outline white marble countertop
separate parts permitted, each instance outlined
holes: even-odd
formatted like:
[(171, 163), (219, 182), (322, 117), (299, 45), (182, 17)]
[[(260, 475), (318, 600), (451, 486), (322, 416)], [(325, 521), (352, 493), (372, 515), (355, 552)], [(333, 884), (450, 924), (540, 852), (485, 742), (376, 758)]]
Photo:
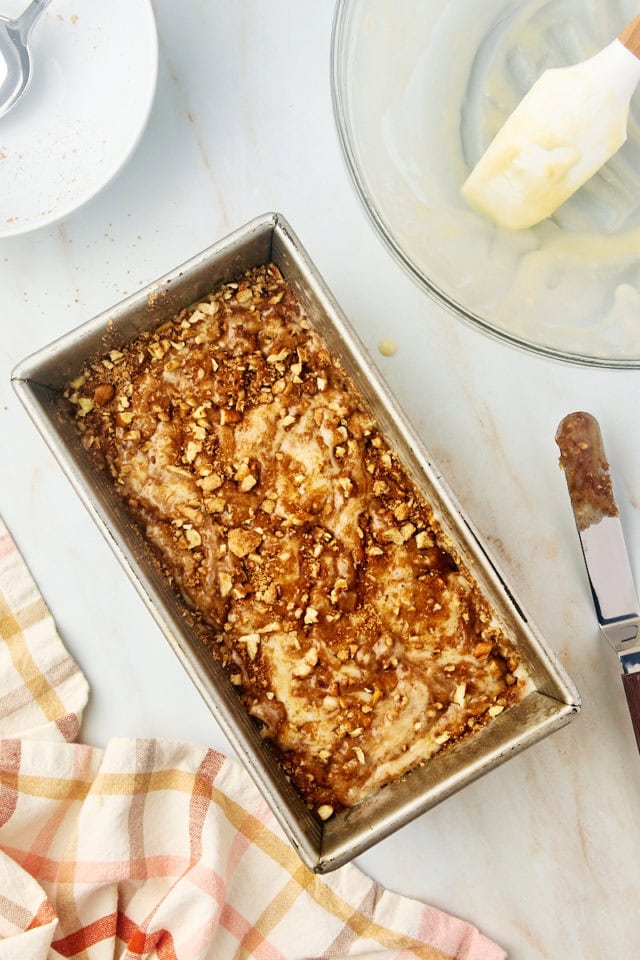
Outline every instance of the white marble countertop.
[[(0, 422), (1, 428), (0, 507), (56, 619), (62, 638), (89, 678), (93, 693), (82, 733), (87, 742), (101, 745), (114, 735), (189, 738), (230, 752), (229, 746), (12, 392), (8, 377), (16, 361), (157, 277), (256, 215), (274, 209), (288, 218), (342, 306), (525, 606), (582, 691), (583, 711), (573, 723), (408, 826), (359, 859), (360, 867), (390, 888), (463, 916), (504, 946), (513, 960), (633, 960), (639, 950), (638, 855), (640, 848), (640, 762), (625, 704), (616, 657), (599, 635), (553, 434), (560, 419), (570, 410), (588, 409), (601, 421), (633, 562), (640, 548), (640, 441), (637, 428), (640, 373), (583, 369), (525, 355), (462, 324), (425, 297), (386, 252), (359, 206), (342, 161), (331, 112), (328, 59), (333, 5), (330, 0), (154, 1), (160, 42), (159, 86), (151, 119), (135, 154), (113, 183), (89, 204), (56, 226), (0, 243)], [(398, 343), (397, 355), (385, 359), (377, 346), (387, 336)]]

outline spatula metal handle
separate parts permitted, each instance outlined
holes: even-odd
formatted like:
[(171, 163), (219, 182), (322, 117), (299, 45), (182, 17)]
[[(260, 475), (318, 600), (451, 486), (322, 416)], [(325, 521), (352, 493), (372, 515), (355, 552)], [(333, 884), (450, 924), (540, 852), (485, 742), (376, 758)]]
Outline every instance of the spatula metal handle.
[(629, 709), (638, 747), (640, 751), (640, 671), (627, 674), (623, 674), (622, 679)]

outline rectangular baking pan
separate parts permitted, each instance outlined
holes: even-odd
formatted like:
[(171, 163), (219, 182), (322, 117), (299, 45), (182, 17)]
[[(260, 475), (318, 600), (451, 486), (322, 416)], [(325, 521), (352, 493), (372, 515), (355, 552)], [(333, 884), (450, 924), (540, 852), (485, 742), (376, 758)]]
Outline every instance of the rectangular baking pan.
[[(305, 864), (317, 873), (333, 870), (519, 752), (566, 724), (580, 708), (580, 697), (574, 685), (521, 608), (415, 433), (379, 378), (368, 355), (289, 225), (279, 213), (269, 213), (257, 218), (155, 282), (21, 362), (12, 374), (13, 388), (117, 556), (169, 642)], [(288, 781), (221, 668), (185, 622), (182, 605), (150, 559), (149, 548), (107, 479), (92, 463), (83, 446), (62, 393), (68, 381), (78, 375), (89, 360), (123, 344), (252, 267), (274, 261), (295, 290), (311, 320), (341, 360), (373, 411), (383, 432), (434, 511), (435, 516), (494, 609), (504, 630), (517, 644), (535, 687), (519, 705), (510, 709), (474, 735), (358, 804), (321, 825)]]

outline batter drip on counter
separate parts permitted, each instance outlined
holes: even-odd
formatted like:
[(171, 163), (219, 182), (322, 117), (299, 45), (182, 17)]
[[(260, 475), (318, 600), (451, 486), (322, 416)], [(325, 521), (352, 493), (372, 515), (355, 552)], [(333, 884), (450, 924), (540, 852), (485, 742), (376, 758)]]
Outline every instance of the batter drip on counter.
[(108, 471), (165, 570), (204, 629), (202, 633), (303, 797), (322, 819), (358, 801), (479, 728), (523, 697), (516, 650), (495, 622), (492, 610), (436, 525), (432, 512), (383, 436), (356, 387), (306, 317), (295, 295), (273, 264), (250, 270), (148, 333), (92, 362), (67, 390), (84, 444), (98, 465)]

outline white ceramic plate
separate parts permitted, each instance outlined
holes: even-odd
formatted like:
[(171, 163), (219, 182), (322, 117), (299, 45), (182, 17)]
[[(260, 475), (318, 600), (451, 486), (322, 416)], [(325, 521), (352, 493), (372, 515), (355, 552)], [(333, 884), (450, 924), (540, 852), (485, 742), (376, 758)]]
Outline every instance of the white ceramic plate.
[[(31, 83), (23, 98), (0, 122), (0, 237), (14, 236), (57, 221), (88, 201), (115, 176), (136, 146), (147, 121), (155, 92), (158, 60), (156, 27), (150, 0), (53, 0), (38, 22), (32, 36), (33, 74)], [(2, 15), (15, 18), (27, 4), (28, 0), (2, 0)]]

